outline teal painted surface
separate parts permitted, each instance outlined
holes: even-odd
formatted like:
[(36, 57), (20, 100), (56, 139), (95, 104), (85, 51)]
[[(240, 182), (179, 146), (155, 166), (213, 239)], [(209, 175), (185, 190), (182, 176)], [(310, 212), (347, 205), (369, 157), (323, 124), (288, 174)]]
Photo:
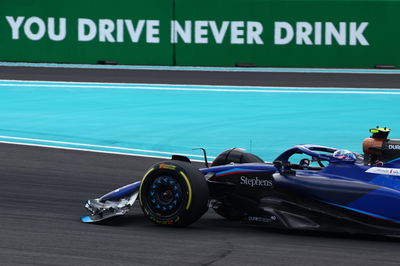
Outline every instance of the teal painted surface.
[(400, 99), (400, 90), (271, 88), (255, 87), (201, 86), (157, 85), (129, 84), (124, 85), (89, 83), (33, 82), (0, 81), (0, 135), (6, 136), (106, 146), (110, 148), (9, 139), (1, 136), (0, 141), (24, 142), (48, 145), (162, 156), (162, 154), (154, 152), (141, 152), (127, 149), (139, 149), (174, 153), (197, 154), (192, 148), (205, 147), (213, 157), (225, 149), (232, 147), (242, 147), (252, 151), (266, 160), (272, 160), (283, 150), (295, 144), (310, 143), (345, 148), (361, 153), (362, 139), (369, 136), (368, 129), (377, 125), (392, 127), (391, 138), (400, 138), (399, 111), (397, 103)]

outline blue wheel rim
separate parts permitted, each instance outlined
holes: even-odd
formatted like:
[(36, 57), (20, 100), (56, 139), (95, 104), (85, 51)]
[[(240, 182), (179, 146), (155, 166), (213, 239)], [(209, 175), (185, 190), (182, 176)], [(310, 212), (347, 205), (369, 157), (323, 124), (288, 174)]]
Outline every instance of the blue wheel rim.
[(158, 216), (167, 217), (174, 216), (181, 207), (183, 198), (182, 186), (175, 177), (164, 175), (155, 178), (149, 185), (148, 196), (148, 206), (152, 212)]

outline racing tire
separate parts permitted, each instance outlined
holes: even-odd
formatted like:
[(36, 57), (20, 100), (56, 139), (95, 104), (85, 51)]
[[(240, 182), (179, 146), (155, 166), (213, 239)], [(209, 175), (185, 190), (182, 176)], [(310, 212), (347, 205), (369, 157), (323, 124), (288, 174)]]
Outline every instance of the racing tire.
[(195, 168), (190, 163), (181, 161), (172, 160), (158, 163), (152, 166), (145, 175), (142, 180), (139, 191), (139, 195), (140, 205), (145, 216), (151, 221), (160, 225), (184, 227), (191, 224), (198, 220), (208, 209), (208, 197), (209, 193), (207, 184), (204, 176)]
[(224, 165), (232, 163), (242, 164), (243, 163), (265, 163), (262, 159), (255, 155), (254, 154), (245, 152), (243, 149), (237, 148), (232, 148), (223, 152), (216, 157), (212, 163), (212, 166), (217, 166)]

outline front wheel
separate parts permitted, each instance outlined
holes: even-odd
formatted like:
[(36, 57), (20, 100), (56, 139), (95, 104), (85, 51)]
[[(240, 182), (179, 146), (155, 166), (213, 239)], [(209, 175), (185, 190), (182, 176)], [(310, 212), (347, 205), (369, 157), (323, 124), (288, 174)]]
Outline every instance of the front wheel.
[(158, 163), (152, 166), (143, 178), (141, 184), (139, 192), (140, 205), (146, 217), (153, 222), (157, 224), (173, 226), (187, 226), (198, 220), (208, 209), (208, 186), (203, 175), (189, 163), (180, 161), (172, 160)]

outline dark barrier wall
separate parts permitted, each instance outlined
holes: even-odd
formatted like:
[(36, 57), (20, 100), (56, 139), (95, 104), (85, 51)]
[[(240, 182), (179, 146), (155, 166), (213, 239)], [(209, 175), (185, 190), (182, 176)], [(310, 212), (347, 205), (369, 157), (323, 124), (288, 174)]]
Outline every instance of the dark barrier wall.
[(397, 51), (400, 46), (400, 1), (378, 0), (327, 1), (321, 0), (165, 0), (57, 0), (5, 0), (0, 2), (0, 60), (7, 61), (85, 63), (95, 63), (99, 60), (114, 60), (121, 64), (231, 66), (237, 63), (250, 63), (260, 66), (299, 67), (372, 67), (378, 64), (387, 64), (400, 65), (400, 55)]

